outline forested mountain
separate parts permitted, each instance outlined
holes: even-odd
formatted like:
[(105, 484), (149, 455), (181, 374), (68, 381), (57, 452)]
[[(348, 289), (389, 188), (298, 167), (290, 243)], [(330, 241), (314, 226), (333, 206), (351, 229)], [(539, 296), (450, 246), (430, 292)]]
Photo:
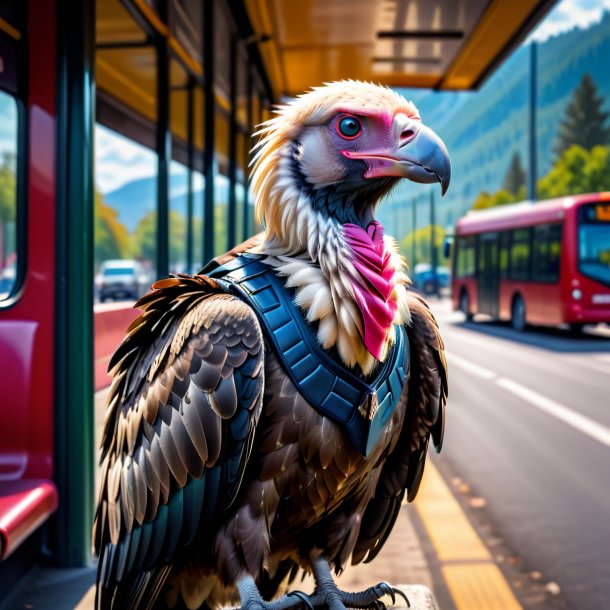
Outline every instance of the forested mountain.
[[(530, 60), (531, 47), (522, 44), (476, 92), (427, 92), (408, 90), (401, 91), (416, 103), (425, 122), (438, 132), (447, 144), (453, 163), (452, 183), (446, 197), (437, 206), (437, 222), (443, 226), (451, 225), (472, 206), (481, 191), (494, 192), (501, 188), (513, 156), (517, 152), (527, 173), (529, 168), (528, 147)], [(604, 110), (610, 110), (610, 13), (606, 12), (601, 21), (585, 29), (574, 29), (537, 44), (537, 146), (538, 178), (547, 174), (556, 158), (554, 148), (558, 128), (573, 93), (586, 72), (590, 75), (604, 101)], [(422, 193), (421, 186), (405, 183), (380, 210), (381, 221), (388, 226), (396, 227), (395, 233), (398, 238), (412, 230), (411, 201), (417, 197), (418, 227), (429, 223), (429, 192)]]

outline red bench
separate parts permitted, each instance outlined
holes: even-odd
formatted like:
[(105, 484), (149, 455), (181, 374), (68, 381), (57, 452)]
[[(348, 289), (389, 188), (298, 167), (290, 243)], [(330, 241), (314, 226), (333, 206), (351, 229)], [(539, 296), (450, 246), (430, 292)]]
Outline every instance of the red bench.
[[(24, 320), (0, 320), (0, 352), (3, 362), (0, 378), (0, 560), (6, 559), (21, 543), (45, 522), (58, 506), (58, 492), (51, 478), (53, 465), (52, 446), (53, 425), (52, 400), (44, 401), (38, 393), (38, 380), (43, 371), (36, 371), (37, 354), (40, 328), (36, 322)], [(97, 306), (95, 313), (95, 390), (102, 389), (111, 383), (106, 371), (111, 356), (122, 340), (129, 325), (139, 313), (129, 305), (115, 304), (107, 306)], [(52, 375), (52, 371), (44, 371), (45, 375)]]
[(36, 379), (40, 380), (42, 371), (35, 372), (37, 348), (40, 334), (40, 327), (36, 322), (23, 320), (2, 320), (0, 324), (0, 350), (3, 360), (2, 372), (0, 379), (0, 559), (5, 559), (58, 508), (58, 492), (51, 479), (52, 467), (52, 416), (37, 392)]
[(53, 513), (58, 507), (58, 495), (56, 487), (50, 480), (24, 479), (0, 483), (0, 560), (7, 558), (26, 538), (45, 522), (49, 515)]

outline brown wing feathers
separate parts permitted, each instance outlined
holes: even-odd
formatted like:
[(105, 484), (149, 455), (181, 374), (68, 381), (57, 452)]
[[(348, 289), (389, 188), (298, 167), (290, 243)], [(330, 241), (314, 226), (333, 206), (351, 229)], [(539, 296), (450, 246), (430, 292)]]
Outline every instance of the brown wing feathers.
[[(171, 560), (177, 550), (195, 538), (201, 520), (209, 520), (228, 503), (238, 487), (262, 404), (263, 368), (263, 343), (259, 324), (249, 307), (231, 296), (221, 293), (215, 283), (202, 276), (173, 278), (156, 283), (153, 291), (137, 304), (144, 312), (131, 326), (124, 341), (111, 362), (115, 379), (109, 397), (109, 405), (103, 441), (103, 470), (99, 504), (94, 527), (94, 546), (100, 555), (99, 576), (105, 588), (99, 595), (98, 607), (126, 607), (126, 601), (143, 582), (126, 579), (127, 591), (117, 593), (121, 581), (131, 572), (152, 567), (157, 562)], [(157, 587), (159, 583), (152, 579), (150, 585)], [(109, 596), (114, 600), (107, 606)]]

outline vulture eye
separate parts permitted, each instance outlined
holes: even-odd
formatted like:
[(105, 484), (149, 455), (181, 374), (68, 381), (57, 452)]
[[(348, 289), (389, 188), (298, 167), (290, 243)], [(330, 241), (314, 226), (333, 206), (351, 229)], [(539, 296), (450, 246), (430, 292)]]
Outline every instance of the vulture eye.
[(353, 139), (360, 135), (362, 131), (362, 127), (361, 123), (357, 118), (347, 115), (349, 116), (343, 116), (337, 123), (337, 131), (343, 138), (348, 139)]

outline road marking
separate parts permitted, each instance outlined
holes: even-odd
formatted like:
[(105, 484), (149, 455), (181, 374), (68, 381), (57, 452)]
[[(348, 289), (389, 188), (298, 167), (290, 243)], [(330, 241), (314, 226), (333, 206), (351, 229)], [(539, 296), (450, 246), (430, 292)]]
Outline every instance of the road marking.
[(441, 567), (441, 572), (457, 610), (520, 610), (521, 607), (501, 571), (494, 562), (490, 553), (470, 523), (450, 489), (441, 476), (434, 464), (429, 460), (426, 466), (421, 488), (414, 505), (434, 548)]
[(534, 406), (603, 444), (610, 447), (610, 429), (592, 419), (581, 414), (576, 411), (557, 402), (506, 377), (501, 377), (493, 371), (472, 362), (467, 359), (457, 356), (453, 353), (446, 353), (450, 365), (456, 365), (460, 368), (483, 379), (491, 380), (500, 387), (525, 400)]
[(452, 352), (448, 352), (447, 356), (450, 364), (453, 364), (483, 379), (489, 380), (498, 377), (495, 372), (456, 355)]
[(603, 444), (610, 447), (610, 428), (607, 427), (559, 403), (512, 380), (503, 377), (495, 380), (496, 384), (514, 394), (525, 400), (534, 406), (564, 422), (583, 433)]

